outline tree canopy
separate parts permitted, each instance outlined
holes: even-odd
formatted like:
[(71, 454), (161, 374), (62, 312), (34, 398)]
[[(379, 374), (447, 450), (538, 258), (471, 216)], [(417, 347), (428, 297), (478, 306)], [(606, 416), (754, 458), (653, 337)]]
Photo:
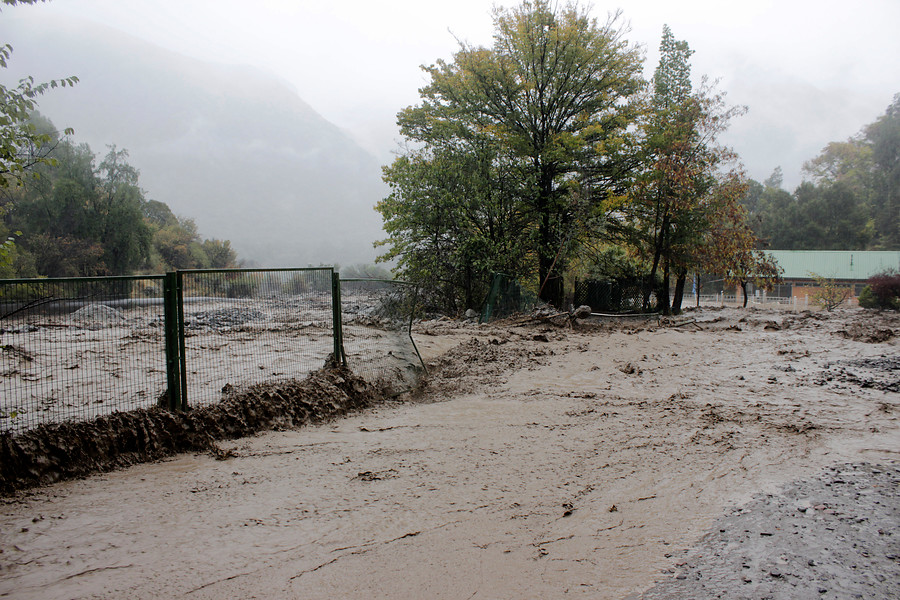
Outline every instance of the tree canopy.
[(789, 250), (900, 250), (900, 128), (900, 94), (897, 94), (882, 116), (846, 141), (828, 143), (819, 155), (804, 164), (805, 181), (791, 193), (767, 179), (765, 186), (753, 181), (743, 202), (750, 213), (750, 220), (757, 235), (771, 248)]
[(25, 178), (18, 186), (5, 188), (0, 195), (0, 233), (18, 242), (8, 247), (3, 277), (120, 275), (177, 268), (234, 267), (236, 257), (228, 241), (202, 240), (192, 220), (176, 217), (165, 203), (148, 199), (140, 186), (138, 170), (129, 163), (127, 151), (111, 145), (100, 162), (87, 145), (56, 138), (52, 122), (34, 113), (30, 120), (35, 130), (49, 136), (48, 144), (53, 150), (46, 155), (53, 161), (43, 161), (32, 168), (35, 177)]
[[(491, 222), (517, 238), (505, 242), (507, 254), (498, 262), (522, 264), (517, 270), (534, 269), (541, 298), (558, 303), (562, 302), (562, 275), (573, 251), (576, 230), (585, 204), (604, 198), (598, 183), (588, 198), (579, 187), (579, 176), (591, 167), (597, 172), (615, 170), (619, 160), (616, 151), (627, 134), (632, 98), (642, 89), (640, 52), (625, 41), (617, 13), (602, 24), (573, 2), (560, 7), (545, 0), (527, 0), (515, 8), (494, 10), (494, 45), (490, 48), (461, 45), (451, 62), (440, 61), (424, 69), (431, 81), (421, 90), (422, 104), (402, 110), (398, 118), (402, 133), (413, 144), (384, 174), (394, 193), (377, 207), (384, 219), (392, 248), (383, 258), (401, 257), (401, 270), (411, 264), (406, 258), (425, 248), (414, 243), (402, 221), (417, 203), (434, 201), (430, 191), (410, 185), (404, 178), (413, 164), (445, 173), (447, 164), (474, 159), (479, 165), (468, 164), (469, 181), (458, 190), (503, 180), (492, 192), (494, 203), (489, 212), (502, 218)], [(443, 239), (458, 248), (479, 239), (469, 259), (459, 254), (452, 270), (478, 269), (474, 259), (485, 254), (478, 246), (483, 237), (470, 235), (473, 222), (431, 219), (441, 231), (432, 231), (431, 242)], [(458, 193), (443, 189), (460, 207)], [(468, 159), (461, 156), (475, 147), (479, 151)], [(473, 178), (489, 176), (479, 185)]]
[[(388, 234), (381, 260), (395, 260), (401, 277), (428, 285), (453, 310), (477, 307), (493, 271), (530, 281), (541, 299), (563, 307), (564, 277), (576, 268), (591, 272), (590, 256), (615, 265), (643, 265), (649, 279), (662, 281), (657, 294), (668, 311), (670, 273), (676, 278), (675, 310), (689, 269), (727, 268), (745, 282), (764, 269), (754, 251), (756, 241), (738, 204), (746, 184), (738, 168), (722, 172), (735, 156), (715, 140), (742, 108), (727, 107), (722, 96), (705, 83), (695, 92), (691, 81), (690, 48), (665, 26), (660, 47), (661, 59), (650, 85), (641, 78), (641, 53), (626, 41), (618, 12), (601, 23), (576, 3), (558, 5), (542, 0), (525, 0), (519, 6), (494, 12), (494, 44), (489, 48), (461, 45), (451, 60), (424, 67), (430, 82), (420, 90), (421, 103), (399, 112), (398, 121), (408, 146), (383, 173), (392, 193), (378, 205)], [(706, 251), (719, 240), (709, 232), (724, 231), (723, 218), (739, 242)]]

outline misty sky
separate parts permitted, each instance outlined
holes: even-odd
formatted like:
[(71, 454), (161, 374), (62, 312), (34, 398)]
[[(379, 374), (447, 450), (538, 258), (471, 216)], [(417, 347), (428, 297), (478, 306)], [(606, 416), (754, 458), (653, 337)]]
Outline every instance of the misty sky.
[[(616, 2), (593, 1), (593, 14), (604, 21), (608, 12), (620, 9), (631, 31), (627, 38), (647, 48), (647, 76), (655, 68), (662, 25), (668, 23), (677, 39), (686, 39), (695, 53), (692, 59), (694, 75), (717, 78), (730, 103), (748, 105), (749, 113), (735, 122), (724, 140), (739, 152), (750, 176), (762, 181), (779, 165), (783, 168), (788, 190), (800, 183), (802, 162), (814, 157), (829, 141), (844, 140), (882, 114), (900, 88), (900, 0), (857, 0), (853, 2), (826, 0), (620, 0)], [(397, 111), (418, 101), (417, 89), (426, 81), (418, 65), (451, 56), (461, 40), (477, 46), (492, 43), (491, 0), (340, 0), (336, 1), (274, 0), (55, 0), (47, 4), (6, 8), (2, 11), (87, 19), (111, 26), (169, 49), (201, 59), (258, 66), (288, 81), (321, 115), (346, 130), (384, 162), (388, 162), (399, 138), (394, 124)]]

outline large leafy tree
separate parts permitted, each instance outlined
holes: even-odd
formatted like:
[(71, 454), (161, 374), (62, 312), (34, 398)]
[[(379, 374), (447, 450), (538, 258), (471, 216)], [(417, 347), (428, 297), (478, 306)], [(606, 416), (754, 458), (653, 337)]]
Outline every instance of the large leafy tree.
[(503, 272), (515, 277), (527, 275), (528, 221), (520, 212), (509, 187), (515, 185), (509, 162), (502, 160), (495, 145), (485, 136), (476, 136), (450, 144), (439, 144), (437, 140), (427, 149), (407, 153), (385, 169), (385, 178), (392, 187), (392, 194), (377, 205), (384, 218), (391, 248), (382, 256), (383, 260), (397, 259), (399, 273), (403, 278), (420, 284), (432, 293), (431, 301), (442, 308), (457, 312), (480, 305), (492, 272)]
[[(715, 142), (731, 119), (742, 111), (742, 107), (727, 107), (722, 96), (705, 84), (695, 92), (691, 82), (690, 49), (687, 42), (676, 40), (668, 26), (664, 26), (660, 49), (660, 61), (653, 78), (653, 89), (643, 123), (644, 141), (644, 161), (641, 171), (635, 179), (629, 203), (623, 207), (610, 229), (625, 242), (636, 246), (649, 266), (649, 280), (661, 280), (657, 295), (662, 312), (679, 311), (688, 271), (701, 265), (700, 251), (706, 242), (708, 232), (722, 214), (715, 200), (731, 196), (723, 191), (731, 185), (731, 178), (720, 175), (720, 168), (733, 159), (733, 154)], [(676, 283), (673, 302), (670, 306), (670, 279), (674, 275)], [(645, 294), (645, 306), (649, 298), (649, 289)]]
[[(402, 156), (397, 161), (416, 162), (423, 167), (440, 152), (481, 140), (495, 154), (484, 163), (512, 177), (503, 190), (506, 207), (515, 202), (515, 219), (526, 219), (527, 228), (521, 228), (530, 245), (541, 298), (559, 305), (563, 299), (562, 275), (574, 250), (580, 219), (591, 200), (604, 198), (603, 177), (595, 177), (589, 194), (579, 191), (578, 178), (590, 168), (597, 173), (615, 172), (616, 149), (632, 123), (630, 99), (642, 89), (640, 51), (626, 42), (616, 14), (602, 24), (573, 2), (561, 7), (545, 0), (527, 0), (513, 9), (496, 9), (494, 16), (494, 45), (490, 48), (462, 45), (451, 62), (440, 61), (425, 69), (431, 80), (421, 91), (422, 104), (402, 111), (398, 118), (406, 138), (415, 144), (417, 156)], [(388, 213), (381, 209), (395, 254), (410, 251), (398, 244), (407, 229), (394, 215), (414, 212), (395, 204)], [(391, 202), (407, 204), (420, 201), (416, 193), (395, 194)], [(398, 162), (385, 175), (389, 183), (405, 168)], [(444, 202), (462, 205), (464, 196), (447, 196)]]

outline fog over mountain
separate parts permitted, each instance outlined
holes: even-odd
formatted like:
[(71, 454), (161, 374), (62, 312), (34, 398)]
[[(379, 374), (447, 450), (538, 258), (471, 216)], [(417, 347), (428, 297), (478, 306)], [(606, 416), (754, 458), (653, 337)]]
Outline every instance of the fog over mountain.
[(267, 266), (305, 266), (309, 264), (371, 262), (376, 254), (371, 244), (382, 236), (380, 216), (372, 208), (387, 192), (377, 159), (358, 146), (348, 134), (322, 118), (287, 84), (256, 68), (206, 63), (165, 50), (103, 26), (74, 21), (4, 18), (4, 38), (15, 48), (5, 80), (32, 74), (38, 82), (75, 74), (81, 81), (74, 88), (53, 90), (40, 99), (40, 111), (59, 128), (74, 127), (74, 141), (87, 143), (101, 157), (110, 143), (129, 151), (131, 164), (141, 171), (141, 184), (149, 198), (166, 202), (176, 214), (195, 219), (202, 236), (231, 240), (240, 257)]

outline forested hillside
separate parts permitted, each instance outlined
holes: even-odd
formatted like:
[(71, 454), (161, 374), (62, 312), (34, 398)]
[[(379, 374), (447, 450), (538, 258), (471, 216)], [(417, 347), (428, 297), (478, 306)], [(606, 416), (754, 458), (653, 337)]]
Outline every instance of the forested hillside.
[(372, 208), (385, 191), (378, 161), (309, 106), (290, 85), (262, 71), (247, 66), (212, 64), (180, 55), (102, 26), (76, 20), (28, 19), (32, 12), (26, 9), (18, 19), (4, 15), (3, 42), (10, 42), (15, 51), (9, 63), (7, 81), (31, 74), (39, 82), (71, 73), (80, 79), (73, 89), (57, 90), (40, 98), (39, 111), (61, 127), (73, 127), (78, 139), (101, 153), (109, 143), (128, 149), (131, 162), (141, 171), (141, 182), (150, 197), (167, 203), (177, 215), (189, 215), (206, 235), (230, 240), (241, 257), (261, 266), (305, 266), (309, 264), (369, 262), (375, 258), (372, 243), (380, 234), (379, 218)]
[(38, 135), (45, 135), (45, 149), (36, 149), (37, 155), (48, 157), (30, 167), (28, 175), (12, 185), (0, 187), (0, 237), (13, 240), (0, 264), (0, 278), (46, 276), (81, 276), (124, 275), (142, 272), (160, 272), (175, 268), (235, 267), (236, 255), (228, 240), (202, 239), (192, 219), (175, 215), (166, 203), (148, 198), (140, 183), (138, 170), (129, 163), (127, 151), (111, 146), (101, 159), (86, 145), (57, 137), (53, 123), (33, 113), (31, 124)]
[(846, 141), (829, 143), (818, 156), (806, 163), (804, 170), (808, 179), (792, 193), (782, 189), (779, 168), (763, 183), (751, 181), (744, 203), (750, 213), (753, 230), (763, 243), (771, 249), (794, 250), (900, 250), (900, 93), (882, 116)]

